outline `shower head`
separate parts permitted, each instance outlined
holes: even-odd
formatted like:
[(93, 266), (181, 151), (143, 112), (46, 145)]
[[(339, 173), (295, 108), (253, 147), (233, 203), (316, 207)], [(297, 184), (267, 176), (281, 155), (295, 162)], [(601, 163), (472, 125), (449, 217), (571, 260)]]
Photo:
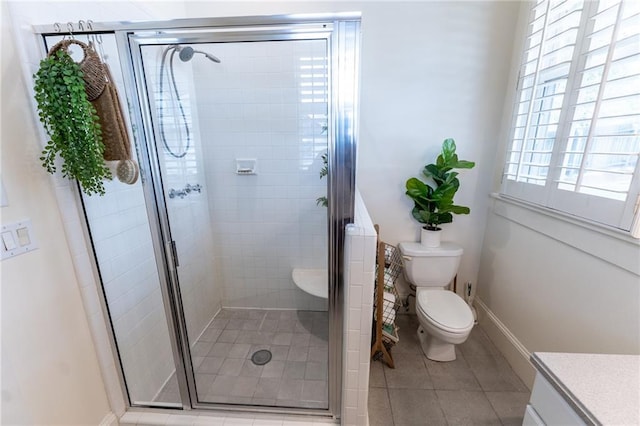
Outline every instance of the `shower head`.
[(191, 60), (195, 53), (202, 54), (210, 60), (217, 63), (221, 62), (219, 58), (206, 52), (196, 50), (189, 46), (184, 46), (178, 45), (173, 48), (179, 53), (179, 57), (183, 62), (187, 62)]
[(192, 47), (188, 46), (183, 46), (177, 45), (179, 46), (175, 46), (175, 50), (179, 53), (179, 57), (183, 62), (187, 62), (191, 60), (192, 59), (194, 54), (194, 50)]

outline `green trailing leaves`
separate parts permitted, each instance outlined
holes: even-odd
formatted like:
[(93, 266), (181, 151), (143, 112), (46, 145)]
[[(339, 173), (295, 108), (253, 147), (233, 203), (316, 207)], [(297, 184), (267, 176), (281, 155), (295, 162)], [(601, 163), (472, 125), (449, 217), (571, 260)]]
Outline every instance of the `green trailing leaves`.
[(43, 167), (50, 173), (54, 173), (56, 169), (55, 161), (58, 154), (63, 160), (61, 171), (63, 176), (77, 179), (86, 194), (104, 194), (103, 179), (111, 179), (111, 174), (103, 159), (104, 146), (101, 137), (101, 132), (97, 114), (87, 97), (80, 67), (62, 48), (41, 61), (39, 70), (35, 75), (35, 97), (38, 107), (39, 118), (50, 138), (40, 157)]
[(323, 161), (323, 166), (320, 171), (319, 174), (321, 179), (326, 176), (328, 175), (328, 155), (327, 153), (323, 153), (321, 157)]
[(470, 214), (469, 207), (455, 205), (453, 198), (460, 185), (457, 172), (451, 170), (456, 169), (472, 169), (476, 163), (457, 159), (455, 140), (447, 138), (443, 143), (441, 153), (437, 158), (435, 164), (427, 164), (423, 170), (423, 174), (430, 182), (426, 183), (417, 178), (409, 178), (406, 183), (406, 194), (415, 202), (412, 211), (412, 216), (419, 222), (424, 224), (427, 229), (437, 229), (440, 224), (453, 222), (453, 214)]
[[(328, 175), (328, 154), (324, 153), (321, 157), (323, 161), (323, 166), (319, 172), (320, 178), (321, 179)], [(321, 206), (319, 205), (326, 207), (328, 206), (328, 200), (326, 196), (321, 196), (316, 199), (316, 205)]]

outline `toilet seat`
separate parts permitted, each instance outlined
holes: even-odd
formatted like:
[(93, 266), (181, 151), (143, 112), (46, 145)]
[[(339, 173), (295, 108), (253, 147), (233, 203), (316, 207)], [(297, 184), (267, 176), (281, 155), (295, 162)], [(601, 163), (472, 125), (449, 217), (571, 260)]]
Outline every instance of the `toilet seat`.
[(454, 334), (463, 334), (469, 332), (472, 328), (474, 324), (474, 320), (472, 312), (468, 305), (456, 294), (450, 291), (444, 290), (430, 290), (420, 289), (416, 297), (416, 312), (435, 327), (446, 332)]

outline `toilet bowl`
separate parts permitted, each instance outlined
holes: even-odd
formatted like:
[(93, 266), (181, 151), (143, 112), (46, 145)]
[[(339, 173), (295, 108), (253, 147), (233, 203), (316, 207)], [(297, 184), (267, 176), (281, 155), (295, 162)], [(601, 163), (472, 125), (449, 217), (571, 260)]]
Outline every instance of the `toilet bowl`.
[(449, 242), (444, 242), (438, 247), (427, 247), (417, 242), (399, 243), (399, 248), (402, 254), (405, 278), (410, 283), (416, 286), (416, 313), (420, 324), (417, 331), (419, 340), (425, 356), (431, 360), (440, 361), (452, 361), (456, 359), (455, 345), (463, 343), (468, 337), (474, 325), (474, 317), (471, 309), (460, 296), (446, 289), (456, 275), (463, 251), (461, 247)]
[(427, 358), (437, 361), (451, 361), (456, 360), (455, 345), (463, 343), (468, 337), (474, 325), (474, 320), (472, 312), (468, 305), (456, 294), (448, 290), (438, 289), (418, 288), (416, 296), (416, 311), (420, 326), (417, 331), (419, 340), (424, 354)]

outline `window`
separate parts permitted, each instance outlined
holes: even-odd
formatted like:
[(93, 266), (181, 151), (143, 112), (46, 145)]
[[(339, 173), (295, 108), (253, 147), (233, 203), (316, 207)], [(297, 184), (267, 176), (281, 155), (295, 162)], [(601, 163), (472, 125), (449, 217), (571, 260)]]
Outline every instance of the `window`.
[(639, 156), (640, 150), (640, 2), (629, 0), (578, 1), (574, 0), (538, 0), (532, 3), (525, 47), (521, 61), (511, 133), (511, 141), (504, 169), (502, 193), (506, 195), (628, 231), (632, 228), (640, 186)]

